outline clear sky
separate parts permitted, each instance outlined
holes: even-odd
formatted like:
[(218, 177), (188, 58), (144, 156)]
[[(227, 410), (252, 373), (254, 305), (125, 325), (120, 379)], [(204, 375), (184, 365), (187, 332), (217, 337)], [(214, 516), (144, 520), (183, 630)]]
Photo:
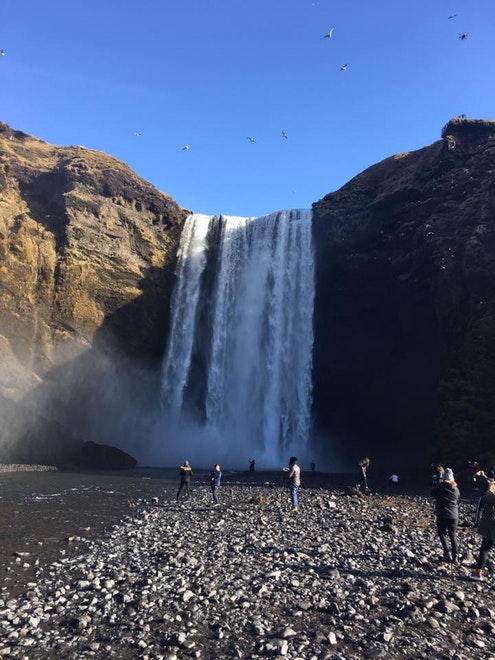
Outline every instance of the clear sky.
[[(373, 164), (396, 153), (418, 149), (439, 139), (443, 124), (461, 113), (473, 118), (495, 118), (495, 0), (345, 0), (47, 0), (0, 0), (0, 99), (0, 121), (56, 145), (81, 145), (112, 154), (189, 210), (205, 214), (260, 215), (280, 209), (305, 208)], [(332, 38), (321, 38), (334, 27)]]

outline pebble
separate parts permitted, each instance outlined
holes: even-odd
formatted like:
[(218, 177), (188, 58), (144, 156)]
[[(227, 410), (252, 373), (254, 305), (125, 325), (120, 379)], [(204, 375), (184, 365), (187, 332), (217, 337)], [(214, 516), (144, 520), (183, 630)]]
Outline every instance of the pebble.
[[(82, 658), (135, 657), (173, 660), (180, 658), (266, 658), (354, 660), (360, 658), (405, 658), (428, 658), (451, 640), (473, 660), (486, 658), (485, 632), (493, 633), (495, 613), (490, 582), (475, 584), (468, 581), (469, 566), (438, 563), (441, 552), (430, 503), (426, 498), (374, 495), (366, 499), (323, 490), (301, 489), (299, 516), (290, 515), (287, 488), (236, 484), (222, 488), (220, 506), (211, 507), (209, 491), (198, 488), (184, 506), (172, 501), (137, 501), (131, 512), (103, 538), (84, 540), (84, 550), (74, 542), (56, 562), (35, 568), (35, 577), (20, 594), (3, 588), (0, 598), (0, 657), (25, 658), (36, 647), (36, 658), (66, 656)], [(477, 554), (479, 539), (469, 528), (459, 528), (461, 555)], [(11, 564), (26, 557), (18, 552)]]

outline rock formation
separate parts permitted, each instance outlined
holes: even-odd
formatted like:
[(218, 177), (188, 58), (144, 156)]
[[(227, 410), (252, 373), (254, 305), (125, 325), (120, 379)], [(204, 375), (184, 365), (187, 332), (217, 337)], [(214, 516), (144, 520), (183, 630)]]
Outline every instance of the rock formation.
[(333, 439), (336, 449), (361, 446), (383, 462), (396, 460), (397, 470), (406, 470), (408, 462), (424, 461), (428, 449), (433, 457), (463, 465), (469, 460), (495, 460), (493, 437), (495, 417), (495, 121), (453, 119), (443, 129), (442, 140), (415, 152), (398, 154), (366, 170), (336, 192), (329, 195), (314, 205), (314, 228), (317, 270), (316, 277), (314, 379), (314, 412), (317, 433), (325, 443)]
[[(346, 455), (356, 463), (362, 452), (399, 472), (434, 457), (461, 465), (470, 460), (495, 461), (492, 436), (495, 414), (495, 122), (457, 118), (445, 125), (441, 140), (418, 151), (396, 155), (372, 167), (314, 205), (316, 272), (314, 376), (314, 424), (316, 441), (324, 455)], [(61, 441), (74, 448), (86, 440), (128, 449), (136, 442), (143, 442), (158, 395), (157, 379), (167, 334), (170, 294), (180, 229), (187, 212), (132, 172), (126, 165), (106, 155), (80, 147), (55, 147), (0, 124), (0, 372), (1, 458), (54, 462), (60, 455)], [(13, 436), (22, 439), (13, 449), (6, 441)]]
[[(19, 416), (19, 406), (9, 418), (3, 414), (3, 429), (14, 426), (18, 435), (24, 427), (23, 458), (40, 460), (49, 453), (47, 442), (57, 447), (60, 435), (51, 424), (63, 429), (63, 435), (85, 436), (88, 429), (87, 417), (93, 418), (103, 396), (121, 394), (132, 380), (134, 390), (123, 397), (144, 397), (146, 388), (135, 388), (136, 372), (155, 364), (162, 354), (168, 325), (169, 295), (181, 222), (188, 214), (167, 196), (135, 175), (126, 164), (104, 154), (79, 147), (57, 148), (0, 123), (0, 393), (4, 410), (8, 401), (20, 402), (25, 413)], [(1, 450), (9, 456), (5, 437)], [(105, 441), (104, 428), (100, 428), (101, 440)]]

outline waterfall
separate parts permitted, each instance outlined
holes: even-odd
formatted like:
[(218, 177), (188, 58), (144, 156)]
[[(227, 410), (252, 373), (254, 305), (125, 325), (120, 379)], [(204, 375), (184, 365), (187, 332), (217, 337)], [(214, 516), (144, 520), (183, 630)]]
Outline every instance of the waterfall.
[(314, 266), (311, 233), (311, 211), (283, 211), (257, 218), (192, 214), (185, 222), (179, 249), (169, 342), (164, 360), (162, 381), (164, 413), (167, 417), (168, 450), (179, 449), (197, 462), (193, 455), (210, 456), (209, 462), (223, 461), (231, 465), (245, 465), (251, 455), (272, 467), (286, 461), (289, 453), (303, 456), (308, 443), (311, 417), (311, 380), (313, 333)]

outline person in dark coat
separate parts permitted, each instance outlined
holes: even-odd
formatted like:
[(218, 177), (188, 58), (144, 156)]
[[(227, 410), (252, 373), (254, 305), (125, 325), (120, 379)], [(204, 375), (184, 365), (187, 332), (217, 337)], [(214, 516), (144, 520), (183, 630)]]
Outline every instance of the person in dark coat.
[(213, 504), (218, 504), (218, 495), (221, 482), (222, 473), (219, 464), (216, 464), (213, 469), (210, 475), (210, 480), (212, 496)]
[(482, 541), (477, 561), (476, 567), (469, 576), (470, 579), (477, 581), (484, 581), (483, 570), (487, 562), (489, 552), (495, 545), (495, 481), (490, 481), (488, 485), (488, 489), (481, 499), (481, 514), (479, 523), (476, 532), (482, 536)]
[(190, 496), (190, 484), (192, 473), (193, 475), (192, 469), (187, 460), (185, 460), (183, 464), (180, 468), (180, 477), (181, 479), (179, 488), (177, 493), (176, 500), (178, 501), (181, 493), (184, 488), (188, 499)]
[[(435, 498), (436, 506), (436, 520), (437, 530), (443, 550), (443, 561), (451, 561), (454, 563), (458, 563), (458, 548), (457, 531), (459, 515), (458, 502), (460, 495), (452, 470), (448, 467), (443, 473), (440, 479), (433, 489), (431, 494)], [(452, 553), (450, 551), (447, 536), (449, 537)]]

